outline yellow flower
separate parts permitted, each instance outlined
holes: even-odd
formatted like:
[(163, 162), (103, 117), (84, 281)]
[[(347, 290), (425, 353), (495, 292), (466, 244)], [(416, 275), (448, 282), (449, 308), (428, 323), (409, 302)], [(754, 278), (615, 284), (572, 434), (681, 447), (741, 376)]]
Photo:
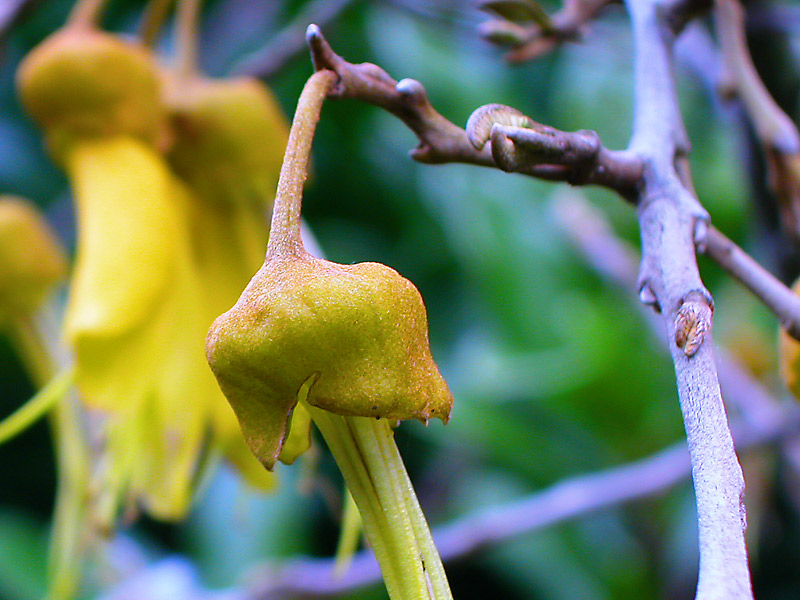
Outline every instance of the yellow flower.
[[(141, 508), (161, 519), (176, 519), (185, 515), (208, 455), (225, 454), (252, 484), (270, 488), (274, 481), (247, 449), (232, 411), (215, 382), (204, 356), (205, 334), (214, 318), (232, 305), (263, 258), (267, 235), (265, 218), (280, 163), (287, 130), (268, 91), (260, 91), (260, 123), (243, 128), (262, 145), (273, 147), (254, 162), (230, 135), (220, 153), (211, 153), (216, 172), (230, 175), (222, 186), (200, 185), (188, 175), (195, 160), (209, 159), (201, 138), (186, 138), (185, 126), (193, 123), (189, 110), (181, 118), (174, 109), (170, 132), (161, 75), (154, 60), (144, 50), (92, 29), (69, 26), (32, 52), (19, 71), (21, 96), (32, 114), (44, 127), (51, 148), (69, 176), (77, 207), (78, 244), (65, 321), (65, 337), (75, 354), (77, 386), (86, 405), (101, 416), (100, 455), (94, 477), (94, 517), (99, 527), (113, 527), (120, 507)], [(166, 138), (175, 142), (171, 166), (158, 150)], [(225, 167), (224, 160), (245, 159), (245, 171)], [(186, 182), (179, 179), (170, 167), (182, 167)], [(227, 122), (224, 110), (211, 123)], [(226, 190), (234, 201), (220, 198)], [(111, 68), (114, 77), (101, 77)]]
[(217, 399), (212, 379), (202, 363), (203, 288), (193, 261), (187, 200), (160, 156), (144, 144), (126, 136), (76, 142), (66, 163), (75, 190), (79, 227), (79, 247), (65, 325), (66, 337), (76, 352), (76, 381), (88, 405), (111, 416), (106, 423), (110, 470), (120, 469), (114, 477), (153, 515), (162, 518), (180, 518), (188, 508), (198, 460)]

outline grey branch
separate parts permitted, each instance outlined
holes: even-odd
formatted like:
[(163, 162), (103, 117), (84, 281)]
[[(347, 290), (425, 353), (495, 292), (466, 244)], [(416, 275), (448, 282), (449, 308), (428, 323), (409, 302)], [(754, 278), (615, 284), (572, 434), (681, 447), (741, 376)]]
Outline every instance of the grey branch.
[(800, 340), (800, 298), (764, 268), (748, 254), (716, 229), (710, 227), (706, 238), (705, 253), (737, 279), (765, 304), (777, 316), (785, 330), (793, 337)]
[[(579, 251), (582, 256), (605, 281), (614, 285), (624, 292), (630, 292), (637, 284), (637, 252), (614, 234), (605, 216), (577, 193), (562, 194), (552, 202), (551, 211), (566, 236)], [(772, 427), (776, 418), (780, 418), (779, 402), (760, 382), (752, 377), (745, 368), (723, 350), (719, 348), (717, 357), (720, 383), (722, 387), (726, 404), (740, 415), (744, 421), (759, 429), (763, 427)], [(654, 336), (662, 342), (666, 342), (660, 317), (637, 302), (643, 319), (647, 322)]]
[[(712, 301), (700, 278), (695, 259), (695, 242), (705, 243), (707, 215), (694, 196), (686, 172), (677, 170), (688, 152), (688, 141), (679, 108), (674, 80), (672, 49), (675, 33), (673, 27), (682, 20), (672, 18), (669, 5), (655, 0), (629, 0), (627, 4), (631, 17), (635, 48), (635, 108), (634, 133), (630, 149), (637, 152), (645, 164), (638, 210), (642, 242), (642, 265), (640, 273), (640, 289), (647, 290), (661, 311), (668, 334), (691, 460), (698, 515), (700, 560), (697, 599), (753, 599), (744, 534), (746, 522), (743, 502), (744, 480), (734, 449), (720, 389), (715, 361), (711, 325)], [(700, 339), (693, 341), (692, 351), (687, 353), (684, 341), (687, 312), (697, 315), (697, 327), (703, 330)]]

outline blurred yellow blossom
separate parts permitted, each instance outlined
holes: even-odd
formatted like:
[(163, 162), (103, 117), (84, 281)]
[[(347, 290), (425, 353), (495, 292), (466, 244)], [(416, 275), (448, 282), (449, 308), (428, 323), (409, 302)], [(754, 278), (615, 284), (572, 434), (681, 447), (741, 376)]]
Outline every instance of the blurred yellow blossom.
[[(98, 31), (91, 25), (71, 23), (33, 51), (20, 67), (19, 82), (22, 101), (44, 129), (52, 152), (68, 174), (76, 202), (78, 243), (65, 320), (64, 334), (75, 355), (77, 387), (88, 409), (100, 415), (96, 461), (91, 492), (93, 517), (97, 527), (112, 528), (120, 511), (141, 508), (160, 519), (180, 519), (189, 508), (194, 490), (209, 456), (224, 453), (252, 484), (269, 488), (274, 481), (247, 449), (232, 411), (219, 390), (203, 356), (206, 331), (215, 317), (232, 305), (263, 258), (267, 237), (266, 218), (288, 129), (274, 100), (263, 85), (247, 82), (245, 95), (257, 97), (258, 103), (246, 107), (250, 125), (229, 127), (227, 123), (238, 111), (217, 110), (205, 131), (225, 141), (220, 152), (205, 153), (190, 111), (175, 109), (181, 106), (179, 91), (170, 90), (170, 103), (164, 90), (164, 75), (154, 58), (143, 48)], [(227, 132), (244, 130), (266, 150), (255, 154), (254, 161)], [(194, 157), (213, 162), (204, 186), (191, 176)], [(247, 201), (220, 201), (221, 192)], [(246, 155), (246, 177), (236, 170)], [(236, 86), (236, 100), (242, 105), (241, 94)], [(225, 161), (240, 161), (226, 169)]]

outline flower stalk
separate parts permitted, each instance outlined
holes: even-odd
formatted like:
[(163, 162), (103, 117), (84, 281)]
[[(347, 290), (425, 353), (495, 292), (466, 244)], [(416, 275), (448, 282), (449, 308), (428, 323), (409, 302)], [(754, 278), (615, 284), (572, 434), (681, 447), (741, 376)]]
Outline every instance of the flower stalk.
[(367, 539), (374, 550), (392, 600), (447, 599), (452, 598), (442, 564), (394, 440), (393, 423), (405, 419), (449, 418), (452, 397), (430, 354), (424, 305), (417, 289), (392, 269), (376, 263), (340, 265), (313, 257), (306, 252), (300, 233), (302, 194), (307, 175), (313, 137), (324, 100), (338, 76), (332, 71), (322, 69), (310, 77), (299, 99), (278, 184), (266, 260), (234, 307), (217, 319), (209, 332), (207, 352), (210, 365), (239, 419), (250, 449), (271, 470), (298, 423), (295, 412), (307, 410), (328, 444), (361, 515)]
[[(362, 516), (365, 531), (381, 567), (388, 592), (393, 600), (419, 598), (445, 599), (452, 598), (441, 561), (401, 457), (394, 441), (394, 432), (388, 419), (340, 415), (309, 405), (302, 396), (299, 401), (309, 410), (315, 424), (325, 439), (342, 473)], [(300, 234), (301, 203), (313, 138), (323, 102), (331, 85), (337, 80), (334, 72), (322, 70), (311, 76), (301, 95), (291, 130), (274, 209), (268, 254), (287, 254), (305, 252)], [(301, 395), (307, 396), (314, 380), (301, 387)]]
[(87, 492), (89, 484), (89, 449), (87, 445), (82, 415), (75, 396), (70, 392), (75, 376), (75, 367), (63, 365), (57, 354), (58, 332), (47, 326), (45, 316), (41, 313), (20, 315), (8, 324), (10, 336), (29, 374), (39, 391), (34, 398), (7, 421), (10, 428), (18, 429), (29, 424), (44, 412), (48, 414), (57, 464), (58, 482), (48, 564), (48, 598), (56, 600), (73, 598), (80, 583), (80, 569), (75, 558), (82, 554), (87, 516)]

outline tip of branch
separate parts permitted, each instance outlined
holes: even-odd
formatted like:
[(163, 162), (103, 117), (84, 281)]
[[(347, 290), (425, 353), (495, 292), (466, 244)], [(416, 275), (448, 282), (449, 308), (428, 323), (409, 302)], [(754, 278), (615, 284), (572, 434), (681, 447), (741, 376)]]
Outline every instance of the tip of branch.
[(421, 83), (413, 79), (406, 78), (401, 80), (396, 84), (395, 88), (403, 97), (411, 98), (416, 96), (425, 95), (425, 90)]
[(320, 28), (315, 24), (311, 24), (307, 27), (305, 36), (307, 44), (311, 47), (317, 37), (321, 37), (322, 35)]
[(320, 28), (315, 24), (310, 24), (306, 30), (306, 42), (310, 50), (313, 64), (316, 71), (327, 69), (335, 70), (333, 63), (333, 58), (335, 54), (322, 33)]

